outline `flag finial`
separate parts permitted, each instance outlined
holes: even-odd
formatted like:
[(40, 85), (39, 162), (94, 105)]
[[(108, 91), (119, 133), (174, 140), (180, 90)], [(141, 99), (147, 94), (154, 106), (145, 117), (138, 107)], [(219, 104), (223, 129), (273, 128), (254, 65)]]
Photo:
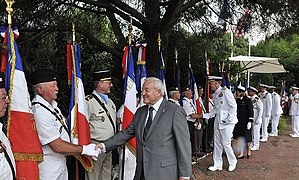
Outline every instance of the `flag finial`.
[(158, 37), (157, 42), (158, 40), (158, 47), (160, 53), (161, 50), (161, 40), (162, 42), (160, 35), (160, 33), (158, 33)]
[(11, 25), (12, 23), (12, 18), (11, 18), (13, 10), (12, 5), (16, 2), (13, 0), (5, 0), (7, 5), (6, 10), (8, 13), (8, 24)]
[(177, 63), (178, 60), (178, 52), (176, 46), (175, 49), (175, 54), (174, 52), (175, 55), (175, 59)]
[(73, 40), (71, 41), (75, 42), (75, 22), (72, 22), (72, 38)]
[(132, 43), (132, 29), (133, 31), (132, 22), (132, 16), (130, 16), (130, 20), (129, 29), (129, 44), (131, 47)]

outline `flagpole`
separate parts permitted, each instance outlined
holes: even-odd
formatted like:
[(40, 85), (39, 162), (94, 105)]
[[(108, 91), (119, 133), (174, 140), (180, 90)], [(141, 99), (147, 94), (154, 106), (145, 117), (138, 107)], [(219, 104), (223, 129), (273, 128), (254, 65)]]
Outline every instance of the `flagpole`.
[[(72, 43), (73, 49), (72, 47), (73, 65), (73, 71), (72, 71), (74, 74), (74, 91), (75, 99), (74, 97), (75, 102), (74, 103), (75, 107), (75, 111), (76, 111), (77, 111), (77, 107), (76, 109), (77, 103), (77, 89), (76, 72), (76, 66), (75, 57), (73, 56), (75, 56), (74, 52), (75, 54), (75, 32), (76, 34), (75, 29), (75, 22), (72, 22)], [(75, 162), (76, 176), (76, 180), (79, 180), (79, 168), (78, 161), (75, 157)], [(74, 115), (75, 117), (77, 113), (75, 112)], [(76, 119), (76, 118), (77, 117), (73, 118)]]
[[(128, 55), (127, 53), (128, 58), (126, 59), (130, 59), (130, 53), (132, 50), (131, 51), (132, 41), (132, 29), (133, 31), (132, 22), (132, 16), (130, 16), (129, 32), (128, 36), (129, 50)], [(124, 176), (125, 160), (125, 151), (126, 147), (124, 144), (122, 154), (122, 161), (121, 176), (121, 180), (124, 180)], [(129, 61), (127, 63), (127, 68), (129, 65), (129, 63), (133, 63)]]

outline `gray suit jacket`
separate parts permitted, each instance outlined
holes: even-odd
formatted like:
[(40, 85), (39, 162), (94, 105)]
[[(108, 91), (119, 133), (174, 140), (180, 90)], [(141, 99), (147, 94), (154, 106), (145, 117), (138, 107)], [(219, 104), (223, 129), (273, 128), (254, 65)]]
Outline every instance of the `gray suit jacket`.
[(144, 167), (144, 175), (146, 180), (176, 180), (180, 177), (190, 177), (192, 172), (191, 157), (191, 146), (188, 127), (186, 118), (186, 114), (183, 108), (173, 103), (165, 101), (165, 98), (159, 108), (153, 121), (146, 138), (143, 141), (143, 131), (148, 111), (148, 105), (139, 108), (135, 114), (133, 119), (129, 126), (124, 130), (120, 132), (105, 142), (106, 151), (108, 152), (127, 142), (135, 136), (136, 136), (136, 155), (137, 164), (134, 180), (140, 180), (141, 177), (142, 167)]

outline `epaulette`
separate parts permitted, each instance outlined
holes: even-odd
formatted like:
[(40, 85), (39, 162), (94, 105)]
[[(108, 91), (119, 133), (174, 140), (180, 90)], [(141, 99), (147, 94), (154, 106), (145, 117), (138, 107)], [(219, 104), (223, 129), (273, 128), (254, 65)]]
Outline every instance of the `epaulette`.
[(255, 99), (259, 99), (258, 95), (257, 97), (256, 95)]
[(276, 95), (276, 93), (273, 94)]
[(87, 95), (85, 98), (86, 101), (88, 101), (94, 97), (91, 95)]
[(222, 90), (226, 90), (228, 88), (226, 87), (222, 87)]
[(266, 96), (268, 93), (267, 91)]

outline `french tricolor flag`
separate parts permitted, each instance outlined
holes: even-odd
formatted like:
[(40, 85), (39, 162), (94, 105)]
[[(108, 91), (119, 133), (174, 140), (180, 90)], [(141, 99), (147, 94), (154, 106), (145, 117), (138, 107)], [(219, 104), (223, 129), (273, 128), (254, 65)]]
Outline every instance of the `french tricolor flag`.
[(4, 37), (4, 44), (6, 48), (2, 50), (2, 62), (1, 71), (6, 72), (6, 82), (5, 86), (7, 93), (10, 98), (10, 103), (8, 106), (8, 110), (5, 119), (7, 135), (11, 143), (14, 156), (16, 163), (16, 177), (19, 179), (39, 179), (39, 175), (38, 162), (43, 161), (43, 153), (36, 129), (34, 117), (31, 108), (31, 103), (24, 72), (22, 66), (22, 62), (15, 39), (18, 37), (18, 30), (10, 28), (1, 28), (1, 33)]
[[(131, 48), (132, 47), (128, 46), (125, 48), (124, 55), (125, 60), (127, 67), (126, 65), (126, 70), (124, 88), (125, 97), (124, 98), (124, 106), (123, 123), (122, 128), (125, 129), (131, 122), (136, 111), (137, 102), (136, 101), (136, 93), (137, 93), (135, 81), (134, 68), (134, 62)], [(133, 179), (136, 166), (136, 158), (134, 154), (135, 154), (136, 150), (136, 138), (134, 137), (127, 145), (124, 150), (122, 159), (123, 159), (122, 165), (123, 163), (125, 167), (121, 167), (122, 169), (120, 176), (124, 175), (125, 176), (120, 178), (126, 180), (131, 180)]]
[[(91, 140), (90, 135), (89, 122), (87, 117), (87, 113), (84, 88), (82, 81), (82, 76), (80, 68), (80, 48), (79, 44), (75, 43), (71, 43), (67, 45), (67, 60), (68, 74), (71, 78), (70, 83), (71, 81), (71, 97), (69, 113), (68, 122), (68, 127), (71, 133), (71, 143), (79, 145), (86, 145), (90, 144)], [(74, 157), (76, 157), (81, 163), (86, 170), (91, 171), (93, 168), (93, 163), (91, 158), (87, 156), (78, 155)]]

